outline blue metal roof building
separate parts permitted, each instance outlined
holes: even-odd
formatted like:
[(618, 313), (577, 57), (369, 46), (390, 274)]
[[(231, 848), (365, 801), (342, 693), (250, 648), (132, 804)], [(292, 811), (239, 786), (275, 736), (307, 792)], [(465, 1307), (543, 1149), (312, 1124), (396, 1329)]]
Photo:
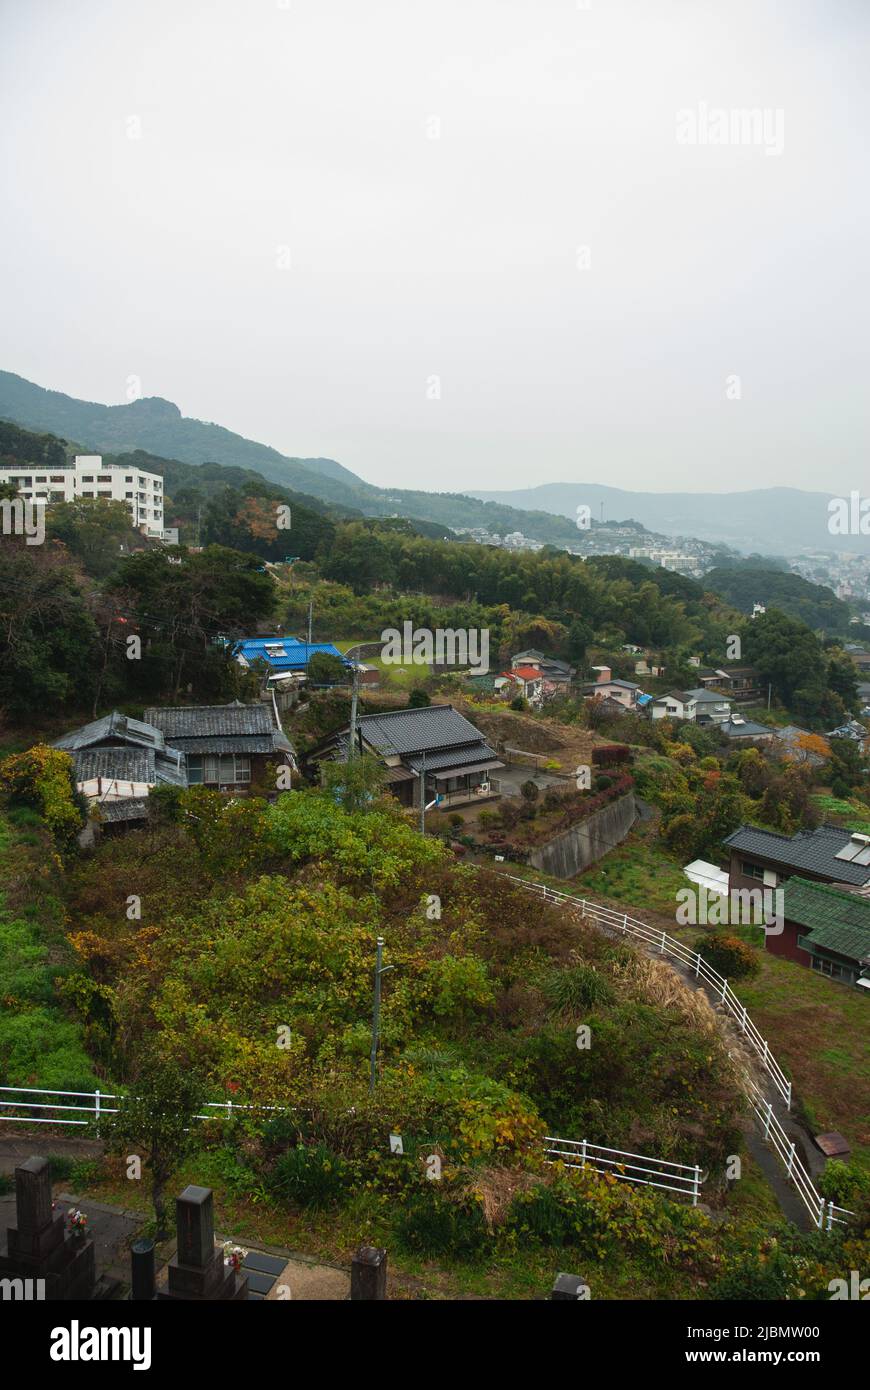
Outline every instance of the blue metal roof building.
[(234, 655), (242, 665), (249, 666), (257, 659), (263, 660), (269, 667), (272, 674), (287, 674), (306, 671), (310, 657), (316, 653), (322, 653), (338, 657), (349, 670), (353, 664), (331, 643), (307, 643), (293, 637), (265, 637), (239, 640), (234, 646)]

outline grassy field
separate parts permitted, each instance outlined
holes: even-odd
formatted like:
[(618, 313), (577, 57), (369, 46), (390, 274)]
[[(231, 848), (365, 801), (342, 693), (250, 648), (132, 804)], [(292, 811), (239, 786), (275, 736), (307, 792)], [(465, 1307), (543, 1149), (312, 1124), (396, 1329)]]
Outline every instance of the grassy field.
[(665, 852), (657, 841), (656, 820), (641, 822), (628, 838), (591, 868), (571, 881), (570, 890), (591, 897), (606, 896), (628, 909), (632, 907), (657, 912), (673, 920), (677, 905), (676, 892), (690, 886), (679, 862)]
[[(399, 666), (389, 663), (385, 663), (378, 657), (366, 656), (364, 664), (378, 668), (381, 674), (381, 688), (391, 688), (407, 692), (424, 684), (431, 674), (433, 668), (428, 663), (416, 662), (407, 666)], [(337, 639), (332, 644), (343, 653), (360, 645), (359, 639)]]

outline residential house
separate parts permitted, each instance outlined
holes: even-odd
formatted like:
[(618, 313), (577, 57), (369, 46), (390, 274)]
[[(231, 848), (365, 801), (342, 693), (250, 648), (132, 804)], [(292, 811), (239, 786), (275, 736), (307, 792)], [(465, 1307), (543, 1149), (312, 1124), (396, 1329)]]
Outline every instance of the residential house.
[[(363, 715), (357, 721), (357, 751), (377, 756), (386, 770), (385, 787), (405, 806), (419, 806), (423, 795), (427, 803), (437, 796), (441, 808), (487, 799), (500, 795), (500, 785), (491, 775), (505, 766), (473, 724), (448, 704)], [(306, 761), (314, 765), (327, 761), (346, 761), (351, 731), (348, 725), (332, 734), (311, 750)]]
[(735, 712), (727, 719), (717, 725), (718, 731), (734, 745), (762, 745), (774, 743), (775, 735), (773, 728), (745, 718)]
[(775, 888), (795, 875), (818, 882), (840, 884), (858, 888), (870, 887), (870, 837), (826, 824), (812, 830), (802, 830), (791, 836), (747, 825), (741, 826), (723, 841), (730, 853), (729, 890), (763, 887)]
[(145, 819), (146, 800), (151, 788), (161, 785), (184, 786), (188, 783), (184, 753), (167, 745), (163, 733), (153, 725), (115, 711), (64, 736), (52, 746), (69, 753), (73, 763), (76, 787), (92, 806), (99, 806), (100, 820), (109, 823)]
[(731, 696), (736, 702), (750, 702), (759, 698), (761, 694), (760, 678), (756, 669), (748, 666), (724, 666), (710, 673), (705, 670), (699, 670), (699, 685), (707, 689), (719, 690)]
[(540, 669), (529, 666), (519, 666), (501, 673), (505, 680), (509, 682), (515, 694), (524, 697), (533, 708), (540, 708), (543, 702), (543, 694), (544, 678)]
[(275, 637), (244, 638), (234, 644), (234, 654), (237, 661), (247, 669), (257, 661), (264, 662), (268, 670), (267, 685), (273, 685), (290, 677), (306, 675), (309, 659), (316, 654), (326, 654), (338, 658), (349, 671), (353, 665), (332, 643), (306, 643), (294, 637)]
[(830, 752), (824, 738), (798, 726), (789, 725), (773, 730), (782, 755), (790, 761), (814, 767), (823, 765), (827, 757), (820, 752), (813, 752), (811, 748), (803, 746), (803, 741), (810, 739), (817, 740), (821, 738), (821, 744)]
[(858, 648), (853, 644), (849, 644), (846, 649), (852, 660), (855, 665), (862, 674), (866, 673), (870, 673), (870, 652), (862, 648)]
[(859, 744), (862, 755), (866, 750), (867, 728), (856, 720), (852, 719), (832, 730), (825, 737), (830, 738), (842, 738), (851, 740)]
[(576, 674), (576, 669), (568, 663), (549, 656), (536, 649), (528, 649), (512, 655), (511, 662), (512, 668), (529, 667), (539, 670), (543, 677), (543, 696), (545, 700), (557, 694), (566, 693)]
[(234, 703), (209, 706), (154, 707), (144, 710), (145, 720), (160, 731), (171, 746), (185, 755), (188, 785), (201, 785), (239, 794), (251, 792), (263, 796), (273, 796), (279, 791), (277, 767), (286, 766), (293, 770), (296, 765), (292, 746), (283, 731), (273, 699), (253, 704)]
[(862, 894), (843, 890), (795, 875), (789, 879), (783, 890), (782, 909), (782, 932), (765, 932), (765, 948), (771, 953), (798, 963), (828, 977), (870, 990), (870, 900)]
[(666, 718), (672, 718), (692, 722), (696, 720), (697, 706), (697, 700), (690, 692), (675, 690), (652, 700), (648, 707), (651, 717), (654, 721)]
[(606, 698), (614, 701), (621, 706), (623, 710), (634, 710), (637, 706), (638, 698), (642, 688), (634, 682), (612, 678), (610, 666), (597, 666), (592, 668), (596, 675), (596, 681), (581, 685), (581, 694), (587, 699), (601, 700)]
[(713, 690), (701, 686), (685, 692), (688, 696), (694, 699), (696, 708), (696, 720), (699, 725), (720, 725), (728, 721), (731, 715), (731, 699)]

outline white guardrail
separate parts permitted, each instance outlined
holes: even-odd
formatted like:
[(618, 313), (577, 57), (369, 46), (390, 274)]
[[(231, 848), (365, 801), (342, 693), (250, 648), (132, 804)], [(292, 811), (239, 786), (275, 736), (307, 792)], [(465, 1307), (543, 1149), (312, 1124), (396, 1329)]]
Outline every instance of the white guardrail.
[(575, 1141), (545, 1135), (545, 1156), (548, 1163), (562, 1162), (568, 1168), (591, 1168), (600, 1173), (608, 1173), (615, 1178), (633, 1183), (653, 1186), (685, 1196), (691, 1196), (693, 1205), (697, 1205), (701, 1186), (705, 1178), (698, 1165), (685, 1165), (593, 1144), (585, 1140)]
[[(504, 875), (512, 882), (559, 906), (570, 906), (579, 910), (586, 918), (634, 938), (681, 963), (714, 992), (717, 999), (736, 1020), (789, 1109), (791, 1108), (792, 1084), (772, 1055), (768, 1044), (747, 1014), (747, 1010), (734, 993), (727, 980), (705, 962), (701, 956), (670, 935), (616, 911), (513, 875)], [(831, 1230), (834, 1224), (844, 1224), (853, 1213), (828, 1201), (817, 1191), (805, 1166), (797, 1155), (795, 1143), (789, 1138), (773, 1110), (773, 1105), (750, 1077), (745, 1077), (746, 1091), (754, 1117), (765, 1142), (769, 1144), (785, 1166), (787, 1178), (795, 1188), (818, 1229)]]
[[(563, 1162), (569, 1168), (592, 1168), (599, 1173), (609, 1173), (615, 1178), (637, 1184), (654, 1186), (692, 1198), (693, 1205), (697, 1204), (701, 1186), (705, 1178), (698, 1165), (685, 1165), (582, 1141), (568, 1140), (553, 1136), (544, 1136), (544, 1152), (547, 1163)], [(12, 1099), (0, 1099), (0, 1122), (76, 1126), (85, 1126), (98, 1122), (101, 1116), (118, 1113), (118, 1107), (106, 1103), (123, 1099), (117, 1094), (99, 1091), (86, 1092), (0, 1086), (0, 1095)], [(272, 1111), (281, 1107), (238, 1104), (228, 1101), (207, 1103), (205, 1107), (212, 1115), (196, 1115), (197, 1120), (214, 1117), (215, 1112), (229, 1119), (236, 1112), (251, 1110)], [(53, 1113), (37, 1117), (29, 1113), (35, 1110)], [(46, 1099), (34, 1100), (38, 1097), (62, 1097), (64, 1102)], [(29, 1112), (24, 1114), (8, 1114), (12, 1110)], [(73, 1112), (78, 1118), (65, 1118)]]
[(701, 955), (664, 931), (652, 927), (628, 916), (577, 897), (512, 875), (504, 875), (512, 882), (560, 906), (569, 905), (581, 911), (582, 915), (602, 925), (622, 932), (656, 949), (658, 953), (676, 959), (705, 984), (716, 995), (716, 999), (736, 1020), (789, 1109), (791, 1105), (792, 1084), (772, 1055), (768, 1044), (748, 1015), (746, 1008), (733, 992), (726, 978), (704, 961)]
[[(0, 1099), (0, 1122), (24, 1122), (30, 1124), (41, 1123), (59, 1125), (85, 1126), (99, 1120), (102, 1115), (118, 1113), (118, 1107), (105, 1103), (122, 1099), (123, 1096), (98, 1090), (88, 1092), (0, 1086), (0, 1095), (11, 1095), (21, 1097), (16, 1100)], [(255, 1110), (272, 1110), (280, 1108), (275, 1106), (243, 1105), (228, 1102), (205, 1102), (205, 1109), (211, 1111), (211, 1115), (195, 1115), (196, 1119), (214, 1118), (214, 1112), (220, 1112), (225, 1118), (231, 1118), (234, 1111)], [(20, 1109), (84, 1113), (88, 1118), (58, 1118), (53, 1115), (44, 1117), (11, 1115), (2, 1112), (9, 1109)], [(34, 1095), (45, 1096), (74, 1097), (80, 1100), (87, 1100), (88, 1104), (64, 1104), (39, 1102), (25, 1099)]]

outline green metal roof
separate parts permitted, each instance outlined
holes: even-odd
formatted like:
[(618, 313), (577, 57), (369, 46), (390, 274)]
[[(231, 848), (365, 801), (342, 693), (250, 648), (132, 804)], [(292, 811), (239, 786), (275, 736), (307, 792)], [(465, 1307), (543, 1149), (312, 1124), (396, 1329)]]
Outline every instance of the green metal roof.
[(870, 900), (814, 882), (792, 876), (783, 887), (783, 915), (786, 920), (807, 928), (807, 945), (811, 948), (817, 947), (855, 961), (870, 957)]

